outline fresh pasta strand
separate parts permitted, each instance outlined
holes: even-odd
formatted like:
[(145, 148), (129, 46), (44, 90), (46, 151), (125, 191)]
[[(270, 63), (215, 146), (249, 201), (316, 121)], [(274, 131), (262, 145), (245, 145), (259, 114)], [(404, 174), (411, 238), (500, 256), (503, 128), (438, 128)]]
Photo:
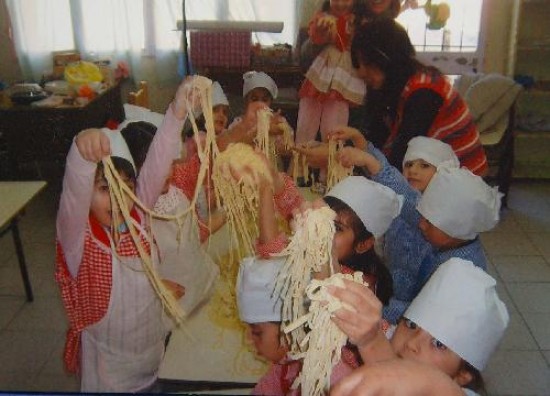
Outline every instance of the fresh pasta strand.
[(337, 152), (343, 147), (343, 141), (336, 142), (334, 139), (330, 139), (328, 144), (329, 148), (328, 164), (327, 171), (327, 191), (340, 181), (349, 176), (353, 173), (353, 167), (345, 167), (339, 162), (336, 159)]
[[(316, 209), (309, 209), (295, 217), (295, 230), (287, 247), (276, 256), (287, 256), (286, 260), (277, 277), (273, 293), (282, 297), (282, 315), (283, 323), (292, 322), (304, 314), (304, 295), (306, 286), (309, 282), (312, 273), (321, 271), (328, 262), (331, 273), (333, 272), (332, 253), (332, 243), (335, 232), (334, 221), (336, 213), (327, 206)], [(290, 337), (290, 345), (292, 351), (300, 350), (300, 343), (304, 336), (303, 329), (299, 328)]]
[(265, 178), (269, 183), (273, 182), (271, 173), (267, 165), (251, 146), (241, 143), (236, 143), (228, 146), (226, 150), (217, 156), (214, 163), (212, 177), (218, 201), (218, 206), (226, 210), (231, 239), (239, 247), (238, 251), (248, 255), (254, 254), (254, 240), (259, 233), (257, 217), (259, 198), (258, 184), (261, 178)]
[[(298, 319), (303, 327), (306, 323), (310, 331), (307, 338), (307, 350), (303, 361), (302, 370), (299, 376), (292, 385), (294, 389), (301, 385), (301, 394), (309, 396), (326, 394), (330, 386), (330, 377), (334, 366), (341, 360), (341, 349), (347, 341), (347, 337), (331, 319), (332, 313), (343, 307), (354, 312), (353, 307), (343, 303), (328, 292), (327, 286), (331, 285), (339, 287), (344, 287), (343, 279), (348, 279), (366, 285), (363, 280), (362, 272), (356, 272), (352, 275), (339, 273), (334, 274), (329, 278), (322, 280), (312, 279), (306, 289), (306, 293), (311, 303), (309, 307), (309, 313)], [(304, 356), (303, 352), (299, 357)]]
[[(128, 227), (131, 236), (137, 248), (140, 257), (142, 261), (144, 270), (163, 306), (167, 312), (179, 326), (183, 322), (186, 315), (171, 292), (168, 291), (154, 267), (151, 257), (145, 249), (130, 215), (124, 196), (124, 190), (119, 183), (126, 184), (118, 181), (114, 175), (116, 171), (110, 157), (103, 159), (104, 171), (113, 199), (111, 204), (117, 208), (112, 213), (120, 211), (121, 214)], [(153, 244), (150, 248), (153, 249)]]

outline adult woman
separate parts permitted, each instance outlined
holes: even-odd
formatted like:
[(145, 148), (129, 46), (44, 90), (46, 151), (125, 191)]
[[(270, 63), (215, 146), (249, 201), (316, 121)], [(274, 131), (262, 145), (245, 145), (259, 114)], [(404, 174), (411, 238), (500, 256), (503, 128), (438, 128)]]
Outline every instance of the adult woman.
[(487, 170), (487, 160), (479, 138), (479, 134), (465, 102), (452, 87), (448, 79), (437, 69), (421, 64), (415, 57), (415, 51), (406, 32), (398, 23), (391, 19), (384, 18), (375, 20), (360, 27), (354, 36), (351, 49), (352, 61), (357, 73), (367, 83), (366, 118), (367, 138), (383, 149), (391, 164), (400, 168), (408, 141), (415, 136), (427, 136), (441, 140), (451, 145), (462, 165), (468, 168), (475, 174), (484, 175)]

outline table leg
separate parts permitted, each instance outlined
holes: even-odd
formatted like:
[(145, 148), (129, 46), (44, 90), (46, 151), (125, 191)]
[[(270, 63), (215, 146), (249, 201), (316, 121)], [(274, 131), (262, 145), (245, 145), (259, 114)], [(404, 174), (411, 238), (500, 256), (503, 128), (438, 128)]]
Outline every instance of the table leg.
[(19, 264), (21, 274), (23, 281), (28, 302), (32, 302), (34, 298), (28, 273), (24, 255), (20, 236), (18, 226), (18, 219), (16, 216), (11, 222), (10, 227), (12, 231), (13, 239)]

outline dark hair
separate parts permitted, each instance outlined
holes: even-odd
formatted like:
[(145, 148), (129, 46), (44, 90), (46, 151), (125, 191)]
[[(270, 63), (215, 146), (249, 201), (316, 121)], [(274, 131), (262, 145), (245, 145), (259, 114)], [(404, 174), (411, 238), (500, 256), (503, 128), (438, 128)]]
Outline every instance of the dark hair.
[[(375, 291), (376, 295), (385, 306), (393, 294), (393, 284), (391, 275), (383, 262), (373, 248), (372, 248), (361, 254), (354, 254), (342, 260), (342, 263), (353, 270), (360, 271), (366, 274), (370, 274), (376, 276), (376, 284)], [(367, 230), (365, 226), (354, 211), (345, 203), (339, 199), (331, 196), (325, 196), (323, 199), (336, 213), (341, 214), (348, 215), (350, 222), (350, 226), (354, 234), (354, 248), (359, 243), (373, 237), (373, 234)]]
[(120, 131), (126, 142), (137, 169), (138, 174), (144, 162), (150, 145), (156, 132), (157, 128), (154, 124), (143, 121), (129, 123), (126, 127)]
[(361, 64), (374, 66), (380, 69), (385, 75), (384, 85), (378, 90), (371, 89), (367, 91), (366, 108), (367, 120), (378, 124), (366, 128), (371, 132), (377, 133), (382, 136), (369, 136), (369, 140), (376, 142), (385, 141), (388, 132), (386, 127), (377, 122), (388, 116), (393, 120), (396, 114), (397, 103), (407, 81), (417, 72), (424, 71), (441, 74), (436, 68), (424, 65), (415, 58), (415, 50), (405, 29), (397, 22), (389, 18), (378, 18), (359, 27), (356, 31), (351, 44), (351, 53), (352, 63), (355, 68), (359, 68)]
[[(124, 175), (134, 182), (136, 181), (136, 173), (131, 163), (126, 159), (112, 155), (111, 159), (115, 169), (121, 174)], [(104, 169), (103, 162), (99, 162), (96, 171), (95, 180), (98, 180), (100, 178), (105, 178), (104, 173)]]
[(482, 396), (487, 396), (486, 386), (485, 388), (485, 382), (480, 371), (462, 358), (462, 363), (460, 369), (469, 372), (472, 377), (472, 381), (464, 386), (466, 388), (476, 392), (477, 393)]
[(389, 18), (394, 19), (400, 14), (401, 8), (400, 0), (391, 0), (390, 6), (385, 11), (378, 15), (374, 14), (367, 4), (365, 4), (366, 15), (366, 19), (361, 22), (368, 23), (374, 19), (383, 18)]

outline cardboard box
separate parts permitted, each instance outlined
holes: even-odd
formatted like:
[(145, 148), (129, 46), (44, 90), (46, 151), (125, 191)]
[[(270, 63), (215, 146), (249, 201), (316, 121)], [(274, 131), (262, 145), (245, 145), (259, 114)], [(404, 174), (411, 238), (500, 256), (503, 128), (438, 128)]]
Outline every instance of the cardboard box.
[(221, 32), (191, 31), (190, 36), (190, 54), (191, 64), (196, 67), (250, 67), (251, 42), (251, 32)]

